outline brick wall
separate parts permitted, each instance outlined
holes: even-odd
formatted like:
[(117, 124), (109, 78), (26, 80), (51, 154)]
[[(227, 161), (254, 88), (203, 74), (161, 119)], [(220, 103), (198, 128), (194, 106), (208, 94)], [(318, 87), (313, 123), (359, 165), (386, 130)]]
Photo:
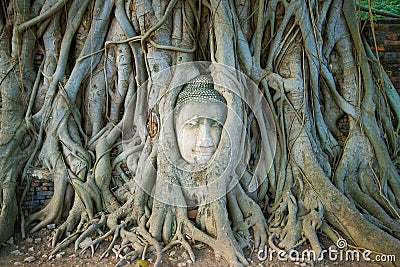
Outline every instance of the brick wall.
[[(31, 214), (37, 211), (45, 205), (50, 200), (53, 195), (54, 190), (53, 181), (46, 179), (37, 179), (33, 178), (31, 181), (31, 185), (28, 191), (22, 204), (22, 208), (26, 216), (27, 215)], [(19, 192), (21, 195), (26, 185), (25, 181), (19, 188)]]
[(377, 49), (378, 53), (381, 63), (385, 69), (393, 83), (396, 89), (400, 91), (400, 19), (381, 19), (376, 21), (374, 26), (376, 41), (376, 47), (374, 44), (371, 28), (368, 22), (367, 26), (364, 31), (365, 35), (371, 46), (373, 50)]
[[(45, 206), (49, 201), (52, 197), (54, 193), (54, 185), (52, 179), (51, 174), (48, 170), (44, 169), (37, 169), (33, 168), (28, 170), (28, 174), (31, 178), (31, 184), (22, 203), (22, 207), (24, 215), (27, 216), (36, 212)], [(125, 173), (129, 177), (133, 176), (123, 162), (120, 166)], [(26, 181), (24, 181), (22, 185), (19, 186), (18, 191), (19, 196), (21, 196), (26, 186)], [(110, 152), (111, 160), (115, 158), (118, 154), (118, 150), (115, 148)], [(116, 170), (113, 170), (112, 175), (115, 179), (118, 179), (120, 175)]]
[[(375, 26), (375, 30), (377, 46), (381, 62), (396, 88), (400, 91), (400, 19), (386, 19), (384, 20), (378, 20)], [(45, 179), (33, 179), (31, 186), (23, 202), (22, 206), (26, 214), (30, 214), (38, 210), (46, 204), (52, 196), (54, 188), (52, 181)], [(372, 47), (374, 50), (371, 28), (367, 26), (364, 32)], [(113, 175), (118, 177), (118, 173), (114, 171)], [(22, 194), (23, 189), (23, 185), (19, 190)]]

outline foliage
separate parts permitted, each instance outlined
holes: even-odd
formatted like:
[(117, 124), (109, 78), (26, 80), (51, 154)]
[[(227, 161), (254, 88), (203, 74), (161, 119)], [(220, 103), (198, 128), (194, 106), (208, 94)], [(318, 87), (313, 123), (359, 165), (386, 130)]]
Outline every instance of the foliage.
[[(380, 10), (388, 12), (395, 14), (400, 14), (400, 1), (398, 0), (357, 0), (358, 3), (363, 6), (368, 7), (370, 1), (371, 8), (376, 10)], [(368, 17), (368, 13), (366, 12), (362, 12), (361, 16), (364, 20)], [(375, 18), (383, 18), (383, 16), (379, 15), (374, 15)]]

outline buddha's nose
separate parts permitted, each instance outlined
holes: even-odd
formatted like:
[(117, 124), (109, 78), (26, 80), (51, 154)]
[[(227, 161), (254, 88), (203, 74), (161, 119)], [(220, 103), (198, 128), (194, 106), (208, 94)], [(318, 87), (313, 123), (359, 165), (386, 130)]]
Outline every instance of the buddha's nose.
[(203, 149), (207, 149), (214, 148), (215, 146), (215, 144), (212, 138), (210, 131), (210, 125), (207, 123), (203, 123), (205, 124), (201, 124), (199, 129), (198, 144), (197, 144), (199, 148)]

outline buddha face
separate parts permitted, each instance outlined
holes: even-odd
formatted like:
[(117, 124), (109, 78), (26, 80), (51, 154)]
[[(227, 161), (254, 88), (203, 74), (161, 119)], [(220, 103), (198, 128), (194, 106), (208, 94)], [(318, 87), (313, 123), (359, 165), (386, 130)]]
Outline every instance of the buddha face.
[(191, 101), (180, 106), (175, 116), (175, 130), (180, 153), (183, 159), (190, 164), (200, 165), (204, 165), (208, 163), (214, 155), (220, 141), (223, 127), (227, 114), (226, 105), (219, 102), (212, 102), (206, 103)]

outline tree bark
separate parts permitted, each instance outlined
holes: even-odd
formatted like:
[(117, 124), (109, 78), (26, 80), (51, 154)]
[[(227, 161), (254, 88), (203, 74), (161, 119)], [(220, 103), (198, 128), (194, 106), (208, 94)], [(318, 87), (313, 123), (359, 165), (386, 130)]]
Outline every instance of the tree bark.
[[(195, 260), (190, 241), (200, 241), (210, 246), (232, 266), (242, 266), (248, 264), (243, 252), (250, 247), (258, 249), (268, 244), (274, 248), (290, 251), (306, 241), (317, 254), (324, 249), (319, 240), (321, 230), (335, 243), (345, 237), (352, 246), (400, 258), (400, 206), (399, 139), (400, 97), (363, 38), (356, 20), (355, 1), (334, 0), (314, 1), (263, 0), (255, 1), (234, 0), (212, 1), (147, 0), (141, 1), (72, 0), (68, 1), (44, 0), (5, 0), (0, 9), (0, 190), (0, 242), (6, 242), (14, 233), (15, 224), (20, 223), (22, 230), (36, 231), (50, 223), (56, 223), (51, 256), (74, 242), (76, 250), (84, 239), (104, 228), (109, 232), (93, 241), (92, 246), (99, 244), (108, 235), (113, 235), (113, 243), (130, 244), (136, 249), (123, 257), (130, 263), (141, 257), (148, 245), (153, 246), (157, 254), (156, 266), (161, 264), (163, 252), (180, 243)], [(228, 112), (214, 161), (200, 174), (185, 172), (177, 142), (174, 126), (175, 106), (179, 92), (190, 79), (203, 74), (212, 75), (216, 90), (227, 102)], [(30, 181), (31, 169), (49, 172), (54, 183), (54, 196), (42, 210), (25, 218), (20, 210), (24, 195), (17, 199), (17, 185)], [(187, 192), (193, 192), (203, 200), (192, 207)], [(187, 210), (194, 208), (197, 216), (191, 221)], [(349, 130), (344, 132), (338, 125), (345, 121)], [(100, 257), (104, 257), (112, 250), (110, 246)], [(192, 183), (197, 186), (195, 190), (186, 188)]]

